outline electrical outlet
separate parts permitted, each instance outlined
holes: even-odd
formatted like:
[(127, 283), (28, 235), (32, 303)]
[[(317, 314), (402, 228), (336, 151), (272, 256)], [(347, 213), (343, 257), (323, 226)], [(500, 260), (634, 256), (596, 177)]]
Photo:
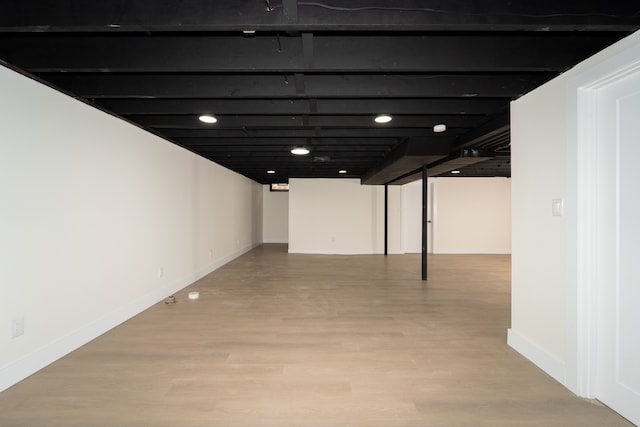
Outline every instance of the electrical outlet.
[(22, 317), (18, 317), (20, 318), (15, 318), (12, 320), (11, 331), (12, 338), (14, 338), (20, 336), (24, 334), (24, 318)]
[(163, 277), (165, 272), (164, 273), (164, 268), (160, 267), (158, 270), (158, 278), (162, 278)]

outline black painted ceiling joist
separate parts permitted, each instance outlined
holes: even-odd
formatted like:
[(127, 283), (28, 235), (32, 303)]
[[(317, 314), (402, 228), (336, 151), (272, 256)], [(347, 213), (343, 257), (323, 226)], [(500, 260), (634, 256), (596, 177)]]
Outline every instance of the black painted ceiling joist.
[(525, 74), (428, 74), (415, 75), (377, 74), (304, 75), (304, 93), (298, 93), (299, 87), (294, 75), (262, 74), (173, 75), (136, 73), (132, 74), (107, 73), (77, 74), (61, 73), (57, 74), (46, 73), (39, 76), (54, 84), (86, 98), (118, 98), (133, 99), (166, 98), (198, 99), (205, 98), (253, 99), (338, 98), (368, 98), (377, 99), (405, 97), (462, 98), (512, 98), (520, 96), (552, 78), (555, 74), (547, 73)]
[[(386, 183), (414, 169), (465, 149), (488, 150), (496, 153), (496, 157), (464, 167), (460, 176), (509, 176), (509, 103), (640, 27), (640, 8), (633, 2), (536, 1), (530, 2), (461, 0), (454, 2), (423, 0), (323, 0), (311, 2), (300, 0), (215, 0), (113, 1), (67, 0), (33, 2), (7, 0), (0, 2), (0, 59), (108, 112), (121, 117), (179, 145), (261, 183), (282, 182), (292, 177), (351, 177), (371, 183)], [(288, 152), (294, 145), (306, 145), (312, 150), (308, 156), (296, 157)], [(218, 123), (207, 126), (196, 119), (202, 113), (217, 115)], [(392, 114), (393, 121), (385, 125), (373, 123), (373, 117), (381, 113)], [(433, 132), (436, 123), (448, 126), (444, 135)]]
[(233, 115), (245, 114), (250, 115), (267, 113), (277, 115), (288, 114), (295, 115), (309, 113), (326, 114), (366, 114), (373, 115), (383, 111), (392, 111), (396, 114), (442, 114), (446, 115), (459, 114), (490, 114), (503, 107), (508, 98), (476, 98), (472, 100), (456, 98), (390, 98), (368, 99), (361, 98), (339, 99), (221, 99), (214, 98), (204, 99), (102, 99), (95, 101), (105, 108), (124, 114), (150, 115), (169, 114), (194, 114), (209, 110), (214, 113), (218, 111)]
[(631, 31), (637, 28), (637, 8), (635, 2), (588, 2), (573, 0), (558, 2), (519, 2), (462, 0), (454, 2), (437, 2), (422, 0), (353, 0), (347, 3), (334, 0), (310, 2), (288, 0), (281, 2), (271, 1), (272, 6), (269, 11), (264, 1), (165, 0), (161, 3), (152, 0), (128, 1), (124, 0), (104, 2), (68, 0), (44, 2), (38, 7), (22, 0), (4, 0), (0, 5), (0, 28), (13, 31), (75, 31), (88, 32), (133, 31), (241, 31), (246, 30), (269, 31), (359, 31), (375, 29), (379, 31), (430, 31), (439, 30), (480, 31), (489, 29), (493, 31), (516, 30), (539, 31), (575, 30), (592, 31)]
[(249, 38), (238, 35), (217, 34), (213, 35), (103, 35), (97, 36), (36, 34), (13, 34), (0, 37), (0, 54), (6, 59), (36, 73), (64, 72), (75, 73), (129, 72), (144, 73), (260, 73), (347, 72), (430, 73), (451, 72), (480, 73), (522, 73), (563, 71), (591, 54), (594, 48), (603, 48), (618, 39), (615, 34), (605, 33), (594, 35), (578, 33), (519, 33), (498, 35), (486, 34), (434, 35), (388, 35), (384, 36), (342, 35), (313, 36), (305, 32), (299, 38), (276, 35), (260, 35)]
[[(217, 128), (237, 127), (258, 128), (262, 129), (273, 128), (294, 128), (304, 126), (315, 126), (341, 128), (339, 127), (360, 128), (369, 126), (372, 121), (371, 115), (275, 115), (241, 115), (229, 116), (218, 115)], [(480, 115), (396, 115), (392, 127), (431, 127), (444, 121), (452, 128), (458, 127), (469, 128), (474, 127), (481, 122), (484, 116)], [(138, 116), (126, 115), (125, 117), (144, 126), (158, 129), (165, 128), (190, 128), (201, 129), (203, 124), (197, 120), (197, 115), (146, 115)], [(309, 123), (304, 123), (305, 117)]]
[[(182, 145), (199, 146), (224, 146), (247, 145), (257, 147), (268, 145), (268, 146), (281, 144), (298, 145), (302, 145), (308, 142), (308, 138), (287, 138), (283, 139), (279, 138), (213, 138), (195, 137), (193, 138), (175, 138), (176, 141)], [(393, 146), (397, 143), (397, 139), (393, 138), (362, 138), (354, 137), (352, 138), (313, 138), (312, 142), (324, 147), (346, 147), (355, 146), (359, 147), (368, 146)]]

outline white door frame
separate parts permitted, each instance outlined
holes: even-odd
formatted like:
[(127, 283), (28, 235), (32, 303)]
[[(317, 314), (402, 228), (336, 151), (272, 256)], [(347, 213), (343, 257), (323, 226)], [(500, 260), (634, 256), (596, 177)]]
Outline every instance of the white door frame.
[(640, 72), (640, 45), (634, 45), (572, 79), (568, 82), (567, 159), (568, 206), (575, 206), (574, 210), (568, 209), (567, 284), (567, 349), (565, 385), (580, 397), (594, 398), (596, 393), (596, 365), (597, 349), (596, 336), (598, 323), (596, 296), (598, 291), (596, 241), (598, 219), (595, 214), (598, 203), (597, 185), (598, 177), (596, 173), (598, 164), (597, 150), (597, 115), (595, 91), (615, 83), (632, 73)]
[(436, 180), (428, 180), (428, 230), (427, 253), (435, 254), (434, 248), (435, 242), (435, 238), (436, 226), (435, 228), (437, 210), (435, 204)]

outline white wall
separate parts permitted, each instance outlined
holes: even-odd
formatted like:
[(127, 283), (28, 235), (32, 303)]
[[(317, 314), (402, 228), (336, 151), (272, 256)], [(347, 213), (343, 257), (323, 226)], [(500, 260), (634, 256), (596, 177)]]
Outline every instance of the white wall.
[[(614, 71), (619, 57), (626, 57), (624, 52), (640, 44), (640, 34), (636, 33), (585, 61), (553, 80), (512, 103), (511, 114), (513, 240), (512, 271), (512, 324), (509, 333), (509, 344), (576, 393), (579, 389), (577, 373), (585, 362), (580, 360), (577, 351), (578, 318), (580, 314), (577, 261), (578, 247), (577, 177), (581, 170), (582, 154), (577, 148), (577, 87), (575, 82), (597, 70), (601, 76)], [(564, 200), (564, 217), (551, 216), (551, 200), (557, 198)], [(638, 60), (635, 54), (625, 59), (628, 63)]]
[(384, 253), (384, 186), (362, 186), (359, 179), (289, 179), (289, 253), (317, 253), (350, 254)]
[(468, 177), (454, 178), (441, 177), (433, 179), (433, 253), (510, 254), (511, 250), (511, 183), (509, 178), (472, 178)]
[(387, 222), (387, 250), (388, 254), (400, 254), (405, 253), (402, 248), (403, 244), (403, 237), (402, 220), (403, 216), (402, 205), (402, 186), (388, 186), (387, 205), (387, 213), (388, 217)]
[[(401, 186), (402, 224), (402, 251), (405, 253), (422, 253), (422, 180), (418, 180)], [(428, 251), (430, 254), (432, 250), (429, 244)], [(428, 184), (432, 183), (432, 179), (428, 179)]]
[[(262, 190), (260, 185), (133, 126), (0, 66), (0, 153), (0, 329), (0, 390), (4, 389), (258, 244), (262, 236)], [(24, 317), (25, 334), (11, 339), (11, 319)]]
[[(566, 198), (566, 124), (565, 117), (566, 101), (562, 80), (544, 86), (513, 103), (511, 112), (513, 231), (512, 278), (512, 318), (511, 333), (538, 346), (545, 355), (545, 364), (555, 371), (561, 371), (565, 355), (566, 323), (565, 308), (566, 252), (566, 221), (564, 217), (551, 216), (551, 204), (553, 198)], [(554, 376), (564, 376), (559, 373)]]
[(263, 243), (288, 243), (289, 211), (289, 192), (278, 192), (270, 191), (270, 185), (263, 185)]
[[(429, 204), (428, 209), (432, 211), (429, 217), (433, 222), (428, 237), (428, 251), (434, 253), (503, 253), (507, 254), (511, 252), (511, 188), (510, 180), (506, 178), (467, 178), (463, 177), (449, 178), (428, 178)], [(419, 253), (422, 249), (421, 229), (422, 213), (422, 180), (402, 185), (403, 233), (403, 248), (406, 253)]]
[[(384, 253), (384, 186), (361, 186), (359, 180), (347, 179), (291, 179), (290, 183), (289, 200), (289, 251), (293, 253), (327, 253), (344, 254), (367, 253)], [(434, 208), (433, 225), (434, 253), (510, 253), (511, 247), (510, 220), (510, 180), (505, 178), (429, 178), (429, 189)], [(417, 181), (404, 186), (388, 186), (388, 253), (421, 253), (422, 182)], [(265, 198), (265, 213), (268, 203)]]

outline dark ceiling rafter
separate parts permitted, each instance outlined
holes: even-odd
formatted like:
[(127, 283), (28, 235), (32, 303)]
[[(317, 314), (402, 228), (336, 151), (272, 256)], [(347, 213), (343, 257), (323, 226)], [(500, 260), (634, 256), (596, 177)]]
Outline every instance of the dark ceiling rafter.
[(169, 98), (216, 99), (224, 98), (233, 99), (280, 99), (365, 98), (374, 99), (397, 98), (422, 98), (426, 95), (433, 98), (468, 98), (466, 102), (473, 103), (473, 98), (516, 98), (529, 91), (532, 85), (539, 85), (549, 80), (558, 73), (544, 73), (526, 74), (420, 74), (416, 75), (394, 74), (307, 74), (298, 73), (290, 76), (277, 74), (199, 74), (93, 73), (40, 73), (45, 80), (88, 98), (163, 99)]
[(339, 0), (299, 1), (269, 0), (270, 7), (262, 0), (223, 1), (197, 0), (165, 0), (160, 4), (151, 0), (131, 2), (126, 0), (99, 2), (91, 0), (63, 0), (42, 2), (38, 5), (22, 0), (4, 0), (0, 9), (0, 28), (4, 31), (20, 32), (41, 31), (67, 32), (160, 31), (241, 31), (245, 30), (294, 32), (299, 31), (360, 31), (375, 28), (379, 31), (600, 31), (630, 32), (638, 28), (638, 8), (634, 2), (588, 2), (573, 0), (560, 2), (462, 1), (453, 2), (416, 0), (352, 0), (347, 3)]
[(226, 33), (189, 35), (184, 33), (172, 34), (91, 34), (87, 35), (47, 33), (16, 33), (3, 35), (4, 52), (32, 72), (101, 73), (276, 73), (284, 74), (305, 73), (368, 73), (372, 72), (437, 74), (442, 73), (527, 73), (564, 71), (597, 49), (604, 48), (617, 38), (615, 33), (493, 33), (465, 33), (449, 34), (417, 34), (391, 33), (367, 35), (359, 34), (303, 33), (297, 37), (270, 33), (247, 36)]
[[(410, 171), (428, 163), (447, 174), (451, 167), (462, 167), (460, 176), (510, 176), (509, 103), (640, 27), (640, 7), (631, 2), (526, 2), (462, 0), (454, 2), (423, 0), (317, 0), (218, 0), (113, 1), (73, 0), (43, 1), (6, 0), (0, 3), (0, 59), (104, 110), (121, 117), (172, 142), (261, 183), (280, 182), (293, 177), (356, 177), (368, 184), (398, 183), (411, 177)], [(294, 157), (288, 150), (297, 145), (308, 145), (312, 151), (308, 156)], [(392, 123), (377, 125), (371, 119), (381, 112), (393, 115)], [(215, 114), (219, 122), (207, 126), (196, 119), (202, 113)], [(446, 133), (433, 133), (433, 125), (447, 124)]]
[(476, 114), (485, 115), (490, 114), (503, 107), (508, 98), (491, 98), (475, 99), (473, 103), (457, 98), (382, 98), (368, 99), (364, 98), (284, 99), (162, 99), (113, 99), (106, 98), (95, 101), (106, 109), (116, 110), (123, 114), (155, 115), (164, 114), (179, 114), (185, 111), (202, 111), (209, 108), (213, 111), (222, 111), (230, 115), (252, 115), (268, 113), (278, 115), (294, 115), (307, 113), (320, 114), (372, 115), (382, 111), (393, 111), (398, 114), (452, 115), (457, 114)]

